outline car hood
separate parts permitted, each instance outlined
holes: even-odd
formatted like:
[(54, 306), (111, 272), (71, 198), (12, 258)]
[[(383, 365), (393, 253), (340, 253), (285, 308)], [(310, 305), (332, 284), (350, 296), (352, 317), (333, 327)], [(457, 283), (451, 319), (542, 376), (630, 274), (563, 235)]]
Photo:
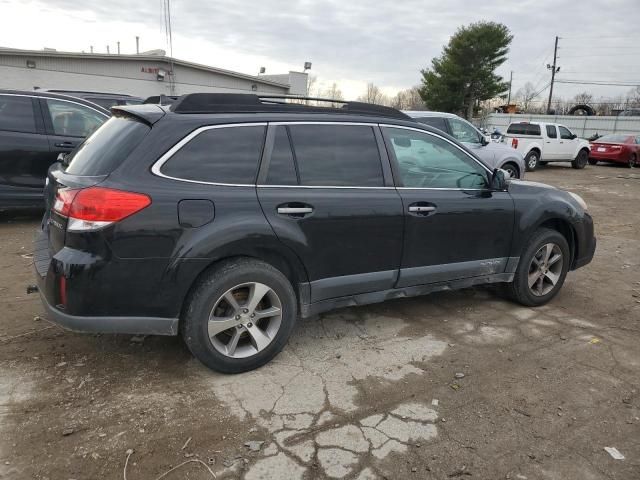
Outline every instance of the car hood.
[(465, 145), (477, 155), (486, 163), (491, 166), (494, 167), (502, 163), (502, 160), (508, 157), (516, 157), (520, 155), (516, 150), (502, 143), (490, 142), (485, 145), (464, 143)]

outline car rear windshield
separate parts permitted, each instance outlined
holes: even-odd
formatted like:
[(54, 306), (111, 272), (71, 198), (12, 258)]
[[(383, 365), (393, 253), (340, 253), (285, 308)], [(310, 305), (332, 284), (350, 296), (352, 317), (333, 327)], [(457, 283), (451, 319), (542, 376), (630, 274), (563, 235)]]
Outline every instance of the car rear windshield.
[(95, 176), (108, 174), (115, 170), (139, 143), (150, 130), (148, 125), (129, 117), (112, 117), (82, 143), (72, 154), (66, 172), (74, 175), (87, 176)]
[(507, 134), (520, 135), (541, 135), (540, 125), (536, 124), (524, 123), (514, 123), (508, 126)]
[(630, 135), (618, 135), (612, 134), (610, 135), (605, 135), (595, 140), (596, 143), (624, 143), (628, 140), (629, 136)]

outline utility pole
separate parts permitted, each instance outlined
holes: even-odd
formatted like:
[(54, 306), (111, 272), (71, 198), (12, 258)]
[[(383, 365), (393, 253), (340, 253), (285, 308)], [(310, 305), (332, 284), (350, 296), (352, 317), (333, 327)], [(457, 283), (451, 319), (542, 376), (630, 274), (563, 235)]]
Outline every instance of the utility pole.
[(559, 36), (556, 36), (555, 39), (554, 54), (553, 65), (547, 64), (547, 68), (551, 70), (552, 73), (550, 85), (550, 90), (547, 109), (547, 113), (549, 114), (551, 109), (551, 103), (552, 99), (555, 76), (555, 74), (560, 71), (560, 67), (556, 67), (557, 53)]
[(509, 90), (507, 104), (508, 105), (510, 104), (512, 89), (512, 83), (513, 75), (513, 71), (511, 71), (510, 75)]

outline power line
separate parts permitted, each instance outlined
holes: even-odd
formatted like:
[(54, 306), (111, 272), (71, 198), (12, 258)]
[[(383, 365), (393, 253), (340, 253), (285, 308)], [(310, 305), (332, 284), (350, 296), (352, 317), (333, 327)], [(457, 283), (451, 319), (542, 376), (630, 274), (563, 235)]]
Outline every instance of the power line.
[(631, 56), (636, 56), (640, 57), (640, 53), (621, 53), (619, 54), (598, 54), (576, 55), (565, 55), (557, 57), (559, 58), (575, 58), (596, 57), (604, 57), (602, 56), (608, 57)]
[(609, 86), (622, 86), (633, 87), (640, 86), (640, 82), (634, 83), (613, 83), (601, 82), (593, 81), (593, 82), (577, 80), (556, 80), (557, 83), (574, 84), (596, 85)]

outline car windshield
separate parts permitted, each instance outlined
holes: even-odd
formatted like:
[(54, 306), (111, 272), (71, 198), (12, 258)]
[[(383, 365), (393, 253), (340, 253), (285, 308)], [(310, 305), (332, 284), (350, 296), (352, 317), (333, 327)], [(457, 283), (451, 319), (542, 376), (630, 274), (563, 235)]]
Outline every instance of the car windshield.
[(605, 135), (602, 137), (596, 140), (597, 143), (624, 143), (628, 140), (629, 136), (630, 135), (619, 135), (612, 134), (608, 135)]

